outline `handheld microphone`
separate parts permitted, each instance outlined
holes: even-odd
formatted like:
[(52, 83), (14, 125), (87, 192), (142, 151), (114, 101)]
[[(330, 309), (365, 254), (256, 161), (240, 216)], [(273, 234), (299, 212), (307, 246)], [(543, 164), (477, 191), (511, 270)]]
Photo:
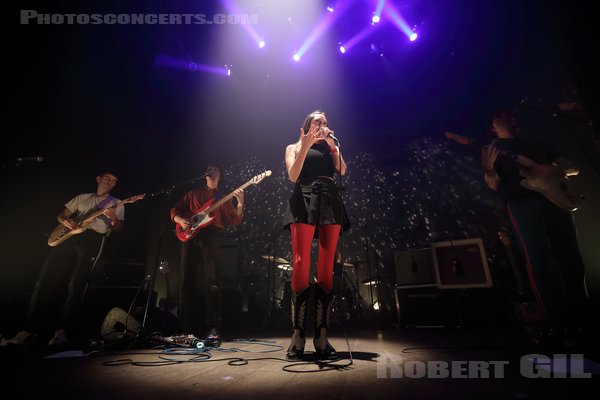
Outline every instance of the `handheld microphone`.
[(339, 141), (334, 135), (334, 131), (325, 126), (321, 128), (324, 133), (334, 141), (335, 145), (339, 147), (340, 145)]
[(329, 136), (334, 142), (336, 146), (340, 147), (340, 143), (338, 139), (333, 135), (333, 131)]

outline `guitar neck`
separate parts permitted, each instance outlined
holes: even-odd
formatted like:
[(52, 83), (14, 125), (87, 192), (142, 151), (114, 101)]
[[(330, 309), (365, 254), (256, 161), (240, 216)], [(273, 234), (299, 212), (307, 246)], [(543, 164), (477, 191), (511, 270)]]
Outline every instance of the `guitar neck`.
[[(528, 170), (530, 167), (522, 163), (519, 159), (519, 155), (513, 152), (501, 149), (498, 149), (500, 156), (520, 169), (524, 169)], [(481, 150), (484, 146), (484, 145), (476, 141), (469, 138), (463, 138), (462, 140), (467, 142), (470, 145)]]
[(210, 213), (217, 209), (221, 206), (226, 202), (230, 200), (234, 195), (235, 191), (240, 190), (242, 190), (249, 186), (252, 182), (248, 181), (229, 194), (223, 197), (212, 205), (205, 212)]
[(124, 203), (124, 199), (114, 204), (95, 211), (90, 214), (85, 215), (85, 214), (80, 218), (77, 219), (77, 222), (82, 223), (86, 222), (90, 222), (102, 214), (105, 209), (115, 208)]

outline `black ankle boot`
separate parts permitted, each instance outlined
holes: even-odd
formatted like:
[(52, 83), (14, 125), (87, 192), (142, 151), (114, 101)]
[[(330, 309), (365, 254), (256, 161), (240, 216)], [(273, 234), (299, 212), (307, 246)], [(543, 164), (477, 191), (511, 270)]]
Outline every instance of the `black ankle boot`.
[(309, 289), (308, 287), (297, 294), (293, 291), (291, 304), (293, 331), (291, 342), (286, 354), (286, 359), (296, 360), (301, 359), (304, 353), (305, 341), (305, 332), (304, 327), (305, 325), (309, 293)]
[(315, 335), (313, 341), (317, 358), (324, 359), (333, 359), (338, 358), (337, 352), (329, 342), (326, 335), (329, 325), (333, 296), (331, 292), (327, 293), (318, 283), (315, 287)]

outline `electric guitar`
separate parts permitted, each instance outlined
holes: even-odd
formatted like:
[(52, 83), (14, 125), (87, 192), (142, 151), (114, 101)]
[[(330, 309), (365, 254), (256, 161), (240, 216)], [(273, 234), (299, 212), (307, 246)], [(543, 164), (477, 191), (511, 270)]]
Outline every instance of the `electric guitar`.
[(531, 290), (529, 289), (528, 280), (523, 276), (522, 265), (519, 261), (512, 246), (509, 235), (504, 230), (498, 230), (498, 236), (505, 248), (506, 255), (513, 272), (517, 289), (517, 299), (514, 300), (514, 312), (517, 319), (523, 323), (530, 324), (543, 321), (547, 316), (545, 309), (537, 302), (531, 294)]
[(88, 229), (90, 224), (98, 217), (103, 214), (103, 211), (107, 209), (114, 209), (120, 205), (124, 204), (133, 203), (144, 198), (146, 194), (140, 194), (120, 201), (108, 207), (98, 210), (91, 210), (79, 216), (69, 217), (76, 222), (76, 226), (72, 229), (60, 224), (53, 230), (48, 239), (48, 245), (51, 247), (57, 246), (67, 240), (67, 239)]
[(259, 183), (266, 177), (271, 175), (272, 171), (268, 170), (255, 176), (251, 179), (227, 195), (215, 202), (215, 198), (208, 201), (198, 210), (194, 212), (190, 219), (190, 224), (187, 229), (184, 229), (181, 224), (177, 223), (176, 226), (176, 234), (180, 241), (185, 242), (191, 239), (197, 234), (199, 230), (212, 223), (213, 217), (211, 214), (234, 196), (235, 191), (244, 189), (250, 185)]
[[(525, 178), (520, 181), (521, 186), (527, 189), (540, 193), (557, 206), (568, 211), (574, 211), (580, 206), (584, 199), (584, 196), (574, 193), (570, 185), (569, 177), (559, 166), (555, 166), (555, 173), (547, 176), (536, 175), (530, 170), (539, 164), (524, 156), (499, 149), (499, 156), (510, 162), (520, 170), (520, 174)], [(485, 147), (469, 138), (449, 132), (445, 132), (445, 138), (454, 140), (459, 143), (473, 146), (480, 149)]]

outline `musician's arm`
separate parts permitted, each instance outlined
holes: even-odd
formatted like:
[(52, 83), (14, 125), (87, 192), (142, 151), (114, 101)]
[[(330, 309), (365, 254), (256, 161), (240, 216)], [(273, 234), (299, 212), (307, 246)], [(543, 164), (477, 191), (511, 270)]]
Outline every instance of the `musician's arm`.
[(484, 179), (486, 183), (490, 188), (494, 190), (498, 190), (501, 181), (499, 176), (495, 168), (495, 162), (498, 156), (499, 152), (497, 148), (493, 145), (483, 146), (481, 153), (481, 160), (484, 171)]
[(187, 229), (192, 221), (188, 218), (189, 214), (190, 204), (192, 200), (192, 192), (187, 192), (183, 198), (179, 200), (175, 207), (170, 210), (170, 215), (171, 219), (175, 224), (179, 224), (183, 229)]
[(76, 225), (73, 220), (72, 221), (69, 217), (74, 213), (67, 208), (65, 208), (62, 212), (57, 215), (57, 221), (61, 224), (70, 229), (75, 229)]
[(191, 221), (190, 219), (182, 216), (176, 213), (174, 213), (172, 219), (174, 223), (181, 225), (181, 226), (183, 229), (187, 229), (190, 225)]
[(112, 232), (117, 232), (121, 230), (123, 225), (123, 220), (119, 219), (115, 211), (111, 209), (109, 210), (113, 211), (107, 215), (109, 217), (111, 226), (110, 228)]
[(495, 169), (490, 169), (492, 170), (485, 170), (484, 175), (484, 179), (487, 185), (492, 189), (496, 191), (499, 187), (500, 183), (500, 178)]
[(239, 217), (243, 217), (244, 201), (244, 191), (242, 190), (236, 190), (234, 193), (234, 197), (235, 197), (237, 201), (234, 213)]

